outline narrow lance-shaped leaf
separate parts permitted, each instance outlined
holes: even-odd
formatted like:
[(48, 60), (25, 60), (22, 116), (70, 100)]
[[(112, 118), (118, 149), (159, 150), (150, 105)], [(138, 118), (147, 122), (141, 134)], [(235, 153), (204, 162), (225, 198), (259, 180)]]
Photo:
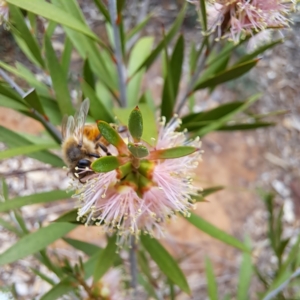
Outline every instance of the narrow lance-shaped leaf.
[(50, 73), (54, 90), (56, 95), (56, 97), (60, 110), (62, 114), (72, 115), (74, 111), (71, 103), (70, 94), (68, 89), (67, 80), (64, 72), (57, 58), (54, 50), (51, 43), (50, 39), (45, 35), (45, 46), (47, 63)]
[(32, 254), (36, 253), (63, 236), (76, 227), (76, 225), (68, 223), (55, 223), (49, 225), (46, 227), (40, 229), (33, 233), (27, 235), (22, 238), (12, 246), (4, 252), (5, 253), (0, 254), (0, 265), (8, 264)]
[(179, 286), (181, 290), (189, 294), (190, 293), (190, 289), (188, 285), (187, 281), (182, 271), (175, 260), (165, 249), (156, 239), (151, 238), (148, 236), (142, 235), (141, 238), (142, 243), (145, 248), (145, 250), (149, 253), (151, 257), (156, 263), (164, 274), (177, 285)]
[[(0, 126), (0, 141), (1, 141), (10, 147), (19, 147), (24, 146), (33, 145), (33, 143), (22, 135), (8, 129), (2, 126)], [(56, 167), (63, 167), (64, 165), (63, 161), (58, 156), (47, 151), (43, 150), (43, 151), (28, 154), (27, 156), (37, 159), (41, 161), (52, 165)]]
[(232, 118), (232, 116), (246, 109), (252, 104), (259, 99), (260, 95), (261, 94), (256, 94), (251, 97), (240, 106), (224, 116), (202, 128), (194, 135), (198, 136), (202, 136), (214, 130), (216, 130), (221, 127)]
[(15, 22), (14, 24), (16, 28), (19, 32), (20, 34), (19, 36), (23, 39), (31, 53), (42, 68), (45, 66), (43, 58), (42, 59), (40, 48), (33, 34), (31, 34), (22, 14), (19, 8), (13, 5), (9, 5), (9, 11), (10, 15)]
[(140, 70), (145, 67), (148, 68), (152, 65), (153, 62), (161, 51), (163, 50), (165, 44), (168, 44), (172, 39), (177, 32), (181, 25), (184, 18), (186, 9), (186, 5), (184, 5), (177, 18), (173, 24), (171, 28), (164, 38), (156, 47), (151, 53), (136, 70), (132, 76), (130, 77), (132, 77)]
[(96, 253), (101, 253), (99, 252), (103, 249), (97, 246), (97, 245), (74, 239), (70, 238), (63, 238), (64, 241), (76, 249), (81, 251), (90, 256), (94, 255)]
[(189, 222), (202, 231), (215, 238), (227, 244), (244, 251), (249, 252), (250, 252), (249, 248), (243, 244), (243, 243), (232, 236), (221, 230), (216, 227), (203, 219), (203, 218), (192, 213), (191, 212), (191, 216), (185, 219)]
[(107, 141), (118, 149), (119, 153), (125, 154), (128, 153), (127, 145), (125, 143), (116, 130), (112, 128), (109, 124), (103, 121), (99, 121), (97, 122), (99, 130), (102, 135)]
[(210, 78), (204, 80), (203, 82), (200, 78), (200, 80), (196, 85), (194, 88), (194, 91), (210, 87), (213, 87), (219, 84), (232, 80), (241, 76), (249, 71), (256, 65), (259, 60), (255, 59), (238, 65), (236, 65), (228, 69), (210, 77)]
[(104, 105), (102, 101), (101, 101), (95, 91), (86, 81), (82, 80), (80, 85), (85, 97), (89, 98), (91, 107), (90, 112), (91, 116), (96, 120), (103, 120), (109, 122), (114, 122), (114, 118)]
[[(240, 270), (237, 295), (237, 300), (246, 300), (250, 298), (249, 295), (249, 291), (253, 270), (251, 258), (251, 254), (244, 251)], [(247, 238), (246, 243), (247, 247), (251, 248), (250, 240), (248, 239)]]
[(150, 160), (157, 159), (171, 159), (178, 158), (189, 155), (197, 151), (199, 151), (199, 149), (191, 146), (178, 146), (180, 147), (176, 147), (167, 149), (158, 150), (150, 152), (149, 156), (146, 158)]
[(94, 282), (97, 282), (108, 270), (113, 264), (116, 257), (116, 252), (117, 248), (116, 241), (116, 235), (111, 236), (113, 237), (108, 238), (108, 242), (106, 247), (101, 251), (96, 264), (93, 277)]
[(92, 170), (93, 170), (96, 172), (109, 172), (116, 169), (121, 166), (125, 164), (128, 160), (130, 158), (124, 157), (108, 156), (104, 156), (94, 161), (91, 166)]
[(162, 93), (161, 116), (165, 116), (168, 121), (173, 115), (174, 111), (173, 109), (176, 101), (180, 80), (182, 71), (182, 67), (184, 55), (184, 40), (183, 35), (180, 35), (176, 44), (170, 60), (166, 62), (168, 64), (167, 69), (167, 73)]
[(61, 65), (66, 77), (67, 79), (68, 77), (69, 67), (70, 65), (72, 52), (73, 46), (69, 38), (66, 35), (65, 40), (64, 49), (61, 58)]
[[(130, 77), (144, 60), (150, 53), (153, 45), (154, 39), (153, 37), (142, 37), (135, 43), (133, 49), (131, 50), (128, 65), (128, 76)], [(141, 90), (141, 86), (143, 75), (145, 74), (146, 68), (142, 68), (128, 83), (127, 87), (127, 91), (128, 107), (137, 106)]]
[(39, 15), (45, 18), (61, 24), (71, 28), (88, 36), (98, 41), (99, 39), (87, 26), (71, 15), (65, 12), (53, 5), (44, 1), (36, 0), (5, 0), (9, 3), (31, 12), (37, 15)]
[(207, 286), (209, 298), (211, 300), (218, 300), (218, 292), (216, 279), (214, 273), (213, 267), (211, 261), (208, 259), (210, 258), (206, 258), (205, 263)]
[(0, 203), (0, 212), (4, 212), (13, 209), (17, 209), (24, 206), (40, 203), (46, 203), (56, 201), (63, 199), (69, 198), (68, 193), (67, 195), (66, 191), (60, 190), (54, 190), (56, 191), (52, 191), (43, 193), (39, 193), (21, 197), (17, 197), (8, 201), (6, 201), (2, 203)]
[(35, 89), (30, 89), (23, 97), (26, 102), (34, 109), (44, 116), (46, 116), (43, 106), (39, 97)]
[(142, 136), (143, 132), (143, 118), (138, 106), (136, 106), (134, 110), (133, 109), (129, 117), (128, 123), (128, 127), (129, 131), (135, 142), (139, 142)]
[(224, 189), (224, 187), (222, 186), (216, 186), (214, 187), (210, 187), (198, 192), (198, 195), (193, 195), (191, 196), (193, 200), (195, 200), (197, 202), (205, 201), (205, 197), (209, 195)]

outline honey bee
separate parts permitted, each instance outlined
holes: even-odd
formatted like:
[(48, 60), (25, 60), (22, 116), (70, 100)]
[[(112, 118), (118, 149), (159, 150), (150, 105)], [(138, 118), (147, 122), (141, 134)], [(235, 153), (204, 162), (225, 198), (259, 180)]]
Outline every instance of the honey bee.
[(85, 99), (82, 103), (78, 111), (74, 117), (65, 115), (62, 122), (62, 138), (63, 136), (62, 149), (64, 162), (66, 163), (74, 177), (79, 179), (81, 183), (82, 178), (93, 173), (93, 172), (90, 168), (91, 163), (96, 159), (101, 157), (101, 153), (100, 149), (102, 149), (106, 155), (111, 155), (107, 148), (109, 144), (102, 136), (96, 124), (85, 124), (89, 109), (89, 100)]

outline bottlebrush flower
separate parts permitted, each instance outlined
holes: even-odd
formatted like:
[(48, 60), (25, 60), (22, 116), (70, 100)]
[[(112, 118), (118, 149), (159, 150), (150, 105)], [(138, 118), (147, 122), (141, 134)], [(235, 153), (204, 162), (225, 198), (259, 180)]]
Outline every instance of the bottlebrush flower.
[(210, 31), (217, 31), (218, 38), (227, 38), (237, 43), (241, 38), (247, 35), (253, 35), (253, 32), (258, 32), (263, 31), (268, 28), (280, 28), (287, 27), (290, 22), (288, 18), (288, 15), (294, 6), (294, 1), (270, 0), (213, 0), (207, 9), (208, 17), (208, 22), (210, 27)]
[[(142, 231), (156, 237), (163, 236), (164, 224), (175, 215), (179, 213), (185, 216), (189, 216), (189, 212), (193, 207), (193, 197), (199, 189), (193, 183), (194, 172), (201, 158), (200, 139), (188, 140), (185, 132), (176, 132), (181, 122), (178, 117), (174, 117), (167, 124), (164, 118), (160, 121), (158, 137), (154, 145), (150, 145), (141, 139), (143, 128), (141, 115), (137, 107), (129, 119), (129, 131), (124, 139), (106, 123), (101, 120), (98, 124), (99, 129), (102, 134), (112, 145), (107, 146), (117, 155), (104, 156), (92, 163), (91, 168), (80, 169), (83, 184), (74, 180), (77, 190), (74, 197), (79, 199), (78, 217), (87, 224), (94, 223), (101, 226), (104, 231), (110, 233), (117, 233), (120, 246), (128, 242), (132, 234), (137, 238)], [(86, 177), (82, 176), (86, 172)], [(90, 174), (92, 169), (94, 173)]]
[(9, 17), (9, 10), (7, 2), (3, 0), (0, 0), (0, 26), (3, 22), (3, 21), (7, 22)]

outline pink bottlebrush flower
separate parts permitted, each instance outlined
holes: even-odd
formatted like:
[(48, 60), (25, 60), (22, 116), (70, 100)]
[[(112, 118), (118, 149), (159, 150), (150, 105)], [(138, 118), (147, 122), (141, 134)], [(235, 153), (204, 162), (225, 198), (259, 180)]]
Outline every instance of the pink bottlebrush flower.
[[(126, 176), (118, 169), (105, 173), (95, 173), (91, 175), (91, 170), (87, 169), (78, 170), (78, 172), (87, 172), (87, 176), (83, 180), (83, 184), (74, 180), (77, 190), (74, 197), (79, 199), (78, 217), (87, 224), (94, 222), (102, 227), (105, 232), (112, 233), (117, 232), (119, 239), (119, 244), (124, 244), (128, 242), (131, 235), (137, 236), (143, 231), (158, 238), (163, 235), (165, 222), (178, 213), (188, 216), (193, 204), (192, 198), (199, 189), (193, 183), (194, 172), (201, 158), (201, 153), (200, 149), (201, 143), (198, 138), (191, 140), (187, 140), (185, 132), (174, 131), (180, 126), (180, 120), (175, 116), (167, 125), (164, 118), (161, 123), (157, 140), (153, 147), (145, 142), (139, 143), (148, 149), (149, 155), (140, 160), (139, 166), (135, 168), (136, 158), (129, 154), (128, 159), (132, 159), (132, 170), (126, 173)], [(194, 153), (176, 158), (162, 159), (158, 156), (165, 151), (163, 150), (182, 146), (190, 146)], [(132, 140), (131, 135), (128, 142)], [(123, 140), (128, 140), (128, 136)]]
[(3, 21), (7, 22), (9, 18), (9, 10), (7, 2), (3, 0), (0, 0), (0, 26), (3, 22)]
[(211, 2), (212, 4), (208, 6), (207, 13), (208, 11), (208, 22), (210, 26), (210, 31), (217, 31), (218, 38), (227, 38), (237, 43), (241, 38), (247, 35), (253, 35), (253, 32), (263, 31), (268, 28), (280, 28), (287, 27), (290, 22), (287, 16), (293, 7), (293, 1), (271, 0), (216, 0)]

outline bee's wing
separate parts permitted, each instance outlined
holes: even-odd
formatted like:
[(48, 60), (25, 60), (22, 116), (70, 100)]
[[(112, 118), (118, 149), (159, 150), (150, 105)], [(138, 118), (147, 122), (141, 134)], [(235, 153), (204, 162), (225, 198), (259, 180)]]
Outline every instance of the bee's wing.
[(65, 140), (67, 136), (67, 128), (68, 116), (66, 115), (65, 114), (62, 120), (61, 129), (62, 135), (62, 139)]
[(74, 132), (76, 136), (77, 136), (79, 140), (79, 144), (82, 144), (83, 135), (84, 127), (87, 115), (88, 115), (89, 107), (90, 104), (89, 99), (85, 99), (82, 103), (79, 109), (79, 110), (75, 115), (75, 127)]

